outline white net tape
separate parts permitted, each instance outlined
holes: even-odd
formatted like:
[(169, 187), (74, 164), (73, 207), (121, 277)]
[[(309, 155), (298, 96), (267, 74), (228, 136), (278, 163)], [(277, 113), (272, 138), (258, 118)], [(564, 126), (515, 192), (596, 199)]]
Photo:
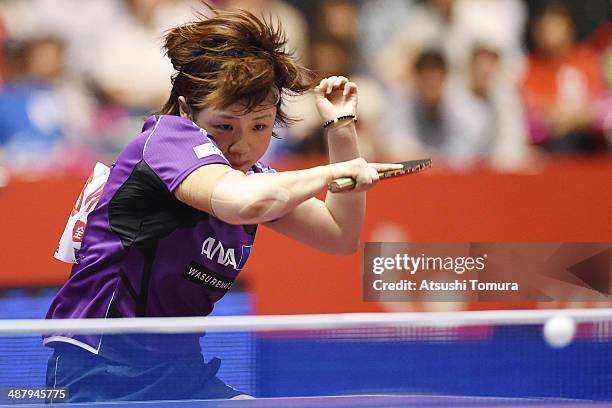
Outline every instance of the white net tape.
[(555, 309), (553, 310), (521, 310), (409, 313), (368, 313), (289, 315), (188, 317), (97, 319), (21, 320), (0, 320), (0, 336), (43, 334), (65, 331), (75, 334), (85, 334), (95, 332), (102, 332), (106, 334), (139, 333), (193, 333), (203, 331), (212, 332), (269, 331), (346, 328), (351, 327), (411, 326), (444, 327), (454, 327), (491, 324), (520, 325), (544, 324), (550, 318), (561, 315), (571, 318), (576, 322), (612, 321), (612, 309)]

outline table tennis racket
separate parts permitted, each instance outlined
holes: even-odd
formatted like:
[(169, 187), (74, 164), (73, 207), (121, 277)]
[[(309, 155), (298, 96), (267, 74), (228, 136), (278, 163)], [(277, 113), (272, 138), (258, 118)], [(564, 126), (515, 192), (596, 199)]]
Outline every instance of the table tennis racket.
[[(431, 167), (432, 163), (432, 159), (421, 159), (419, 160), (414, 160), (397, 163), (403, 165), (403, 167), (399, 169), (390, 170), (379, 172), (380, 180), (394, 177), (412, 174), (416, 173)], [(334, 193), (352, 189), (355, 185), (355, 181), (351, 178), (341, 178), (335, 179), (328, 183), (328, 190)]]

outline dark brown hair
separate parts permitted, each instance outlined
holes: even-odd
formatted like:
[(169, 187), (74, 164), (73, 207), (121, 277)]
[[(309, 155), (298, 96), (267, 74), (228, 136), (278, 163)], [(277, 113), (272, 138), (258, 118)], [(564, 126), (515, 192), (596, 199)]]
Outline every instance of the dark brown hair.
[(172, 76), (172, 92), (159, 114), (179, 115), (178, 96), (184, 96), (190, 107), (196, 111), (205, 108), (224, 109), (235, 103), (244, 103), (247, 112), (259, 105), (267, 103), (274, 104), (277, 108), (276, 124), (285, 125), (293, 121), (282, 109), (283, 96), (289, 94), (304, 94), (316, 85), (312, 72), (298, 64), (293, 58), (291, 53), (285, 49), (286, 39), (280, 25), (274, 26), (271, 20), (260, 19), (248, 11), (239, 10), (231, 11), (210, 10), (214, 14), (210, 17), (200, 16), (199, 20), (173, 28), (166, 33), (164, 48), (174, 67), (177, 72)]
[(442, 52), (436, 49), (426, 49), (418, 55), (414, 64), (415, 69), (418, 74), (422, 73), (426, 70), (431, 70), (438, 69), (443, 71), (447, 71), (447, 64)]

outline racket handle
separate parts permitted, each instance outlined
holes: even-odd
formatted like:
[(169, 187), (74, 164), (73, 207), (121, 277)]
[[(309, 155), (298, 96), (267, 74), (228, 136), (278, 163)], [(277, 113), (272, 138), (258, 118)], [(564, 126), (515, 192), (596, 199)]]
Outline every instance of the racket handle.
[(344, 178), (339, 178), (335, 179), (328, 183), (328, 190), (333, 193), (335, 193), (351, 189), (356, 185), (355, 181), (351, 178), (346, 177)]
[[(348, 177), (339, 178), (335, 179), (328, 183), (328, 190), (333, 193), (349, 190), (355, 187), (356, 183), (354, 179)], [(379, 176), (383, 177), (386, 172), (378, 172)]]

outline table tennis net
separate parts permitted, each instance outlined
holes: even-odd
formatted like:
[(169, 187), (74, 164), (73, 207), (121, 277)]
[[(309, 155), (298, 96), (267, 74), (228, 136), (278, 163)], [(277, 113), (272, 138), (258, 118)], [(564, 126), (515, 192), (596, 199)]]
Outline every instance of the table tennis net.
[[(365, 394), (413, 394), (575, 399), (612, 401), (612, 309), (573, 309), (562, 311), (502, 311), (435, 313), (397, 313), (277, 316), (226, 316), (199, 318), (159, 318), (88, 320), (0, 320), (0, 389), (45, 387), (48, 370), (57, 369), (51, 345), (72, 349), (78, 347), (87, 357), (96, 352), (114, 369), (120, 370), (126, 365), (140, 368), (166, 361), (195, 360), (200, 356), (212, 371), (218, 359), (222, 360), (216, 377), (244, 393), (257, 397), (282, 397)], [(562, 348), (552, 348), (543, 337), (543, 323), (560, 312), (576, 321), (576, 333), (570, 344)], [(184, 380), (175, 372), (162, 382), (168, 390), (180, 390)], [(57, 340), (46, 346), (42, 345), (44, 336)], [(104, 376), (99, 376), (99, 387), (106, 387)], [(159, 371), (153, 371), (152, 381), (159, 381)], [(129, 379), (130, 370), (123, 372)]]

